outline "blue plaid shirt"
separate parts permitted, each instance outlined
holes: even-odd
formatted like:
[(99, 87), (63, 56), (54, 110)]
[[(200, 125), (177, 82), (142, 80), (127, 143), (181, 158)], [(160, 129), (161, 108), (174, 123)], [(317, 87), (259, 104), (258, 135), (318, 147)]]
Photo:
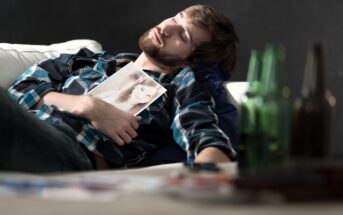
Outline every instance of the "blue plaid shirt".
[(227, 154), (232, 160), (236, 160), (236, 153), (232, 146), (230, 139), (218, 126), (218, 118), (214, 111), (214, 102), (204, 85), (196, 82), (194, 73), (189, 67), (170, 75), (150, 71), (146, 71), (151, 77), (166, 88), (167, 92), (158, 99), (139, 115), (142, 117), (138, 131), (138, 136), (132, 140), (132, 144), (127, 144), (123, 146), (119, 146), (101, 132), (93, 127), (87, 119), (81, 118), (52, 105), (43, 105), (35, 109), (36, 104), (47, 92), (54, 91), (69, 94), (78, 95), (86, 93), (95, 87), (129, 62), (135, 60), (138, 55), (125, 53), (113, 56), (106, 52), (94, 53), (86, 49), (82, 49), (76, 54), (62, 54), (56, 58), (46, 60), (31, 67), (18, 77), (9, 90), (10, 97), (39, 118), (57, 127), (62, 127), (74, 134), (77, 141), (91, 151), (103, 157), (114, 165), (119, 167), (135, 165), (145, 158), (148, 154), (169, 142), (175, 142), (188, 152), (197, 154), (206, 147), (217, 147)]

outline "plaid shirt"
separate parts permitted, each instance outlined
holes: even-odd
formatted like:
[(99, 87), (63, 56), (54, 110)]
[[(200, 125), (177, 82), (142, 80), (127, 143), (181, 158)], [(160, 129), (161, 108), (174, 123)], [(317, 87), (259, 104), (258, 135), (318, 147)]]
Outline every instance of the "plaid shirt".
[(9, 90), (10, 97), (39, 118), (57, 127), (62, 127), (71, 132), (78, 142), (91, 151), (100, 155), (117, 167), (130, 166), (136, 164), (146, 157), (150, 152), (171, 141), (175, 142), (188, 152), (197, 154), (203, 149), (210, 146), (219, 148), (229, 156), (232, 160), (236, 160), (236, 154), (227, 135), (218, 127), (218, 119), (214, 111), (214, 103), (206, 88), (195, 81), (194, 73), (189, 67), (171, 75), (167, 75), (151, 71), (146, 71), (151, 77), (166, 88), (167, 92), (154, 102), (140, 114), (142, 118), (138, 131), (138, 136), (133, 139), (133, 143), (119, 146), (101, 132), (93, 127), (87, 119), (81, 118), (52, 105), (43, 105), (35, 109), (36, 104), (47, 92), (54, 91), (69, 94), (78, 95), (83, 94), (94, 88), (111, 75), (129, 62), (135, 60), (138, 55), (125, 53), (114, 56), (106, 52), (94, 53), (86, 49), (82, 49), (76, 54), (62, 54), (56, 58), (47, 60), (32, 66), (17, 78)]

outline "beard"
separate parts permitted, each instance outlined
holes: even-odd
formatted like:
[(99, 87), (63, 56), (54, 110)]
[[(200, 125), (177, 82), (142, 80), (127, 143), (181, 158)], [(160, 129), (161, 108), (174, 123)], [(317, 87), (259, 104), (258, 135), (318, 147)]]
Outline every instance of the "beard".
[(155, 62), (165, 67), (178, 67), (182, 65), (185, 61), (185, 59), (165, 52), (159, 47), (153, 43), (152, 38), (149, 37), (149, 34), (152, 29), (150, 29), (142, 35), (140, 36), (139, 41), (138, 43), (141, 50), (150, 58)]

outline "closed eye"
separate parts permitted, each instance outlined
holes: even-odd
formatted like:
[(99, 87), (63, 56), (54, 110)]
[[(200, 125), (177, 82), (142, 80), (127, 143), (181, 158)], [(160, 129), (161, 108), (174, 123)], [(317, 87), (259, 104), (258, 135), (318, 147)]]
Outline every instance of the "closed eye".
[[(183, 42), (187, 42), (186, 41), (185, 37), (183, 33), (184, 33), (184, 30), (182, 30), (181, 32), (180, 30), (179, 36)], [(177, 22), (175, 18), (176, 17), (172, 17), (171, 19), (174, 24), (177, 24)]]
[(183, 32), (180, 33), (180, 37), (184, 43), (185, 41), (186, 43), (186, 40), (183, 34)]

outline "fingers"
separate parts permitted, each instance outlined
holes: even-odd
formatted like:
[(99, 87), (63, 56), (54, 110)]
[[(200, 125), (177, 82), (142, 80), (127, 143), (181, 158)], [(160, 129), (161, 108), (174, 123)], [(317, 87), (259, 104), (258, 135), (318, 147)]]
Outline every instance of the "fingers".
[(138, 133), (137, 135), (136, 129), (138, 129), (139, 125), (138, 121), (141, 120), (141, 117), (139, 117), (131, 115), (126, 115), (123, 119), (127, 119), (125, 121), (123, 120), (118, 124), (122, 125), (118, 128), (118, 126), (114, 131), (110, 131), (111, 133), (111, 137), (117, 144), (121, 146), (125, 144), (131, 143), (133, 138), (137, 137)]
[(122, 146), (126, 143), (127, 144), (131, 142), (132, 140), (132, 138), (125, 132), (121, 132), (123, 133), (115, 134), (111, 137), (116, 143), (117, 144), (121, 146)]
[(126, 132), (125, 131), (121, 133), (120, 136), (122, 140), (126, 143), (130, 143), (132, 140), (131, 136)]
[(116, 142), (115, 143), (121, 146), (124, 145), (124, 141), (118, 136), (120, 135), (115, 134), (111, 136), (112, 140)]
[(139, 122), (142, 118), (139, 116), (132, 116), (134, 117), (130, 118), (129, 123), (131, 124), (127, 125), (129, 131), (130, 130), (131, 130), (130, 126), (132, 126), (132, 128), (136, 130), (136, 128), (137, 130), (139, 126)]
[(126, 130), (126, 131), (131, 138), (135, 138), (137, 135), (137, 134), (136, 130), (132, 127), (131, 127)]
[(131, 127), (131, 128), (136, 130), (137, 128), (138, 130), (139, 124), (135, 119), (133, 120), (131, 120), (130, 125), (127, 127)]
[(113, 139), (117, 144), (122, 146), (123, 145), (126, 143), (127, 144), (132, 142), (132, 139), (136, 137), (137, 135), (137, 133), (134, 127), (129, 126), (127, 127), (122, 129), (122, 130), (115, 132), (114, 136), (113, 134)]
[(126, 143), (130, 143), (137, 135), (136, 129), (138, 129), (139, 125), (139, 121), (141, 118), (121, 110), (105, 102), (101, 102), (99, 99), (99, 104), (93, 105), (94, 109), (92, 112), (92, 117), (89, 117), (91, 124), (97, 129), (102, 132), (114, 141), (117, 145), (123, 145)]
[(116, 144), (121, 145), (119, 146), (123, 146), (126, 142), (126, 144), (131, 142), (132, 140), (132, 138), (124, 131), (116, 133), (111, 136), (112, 140), (114, 140)]

